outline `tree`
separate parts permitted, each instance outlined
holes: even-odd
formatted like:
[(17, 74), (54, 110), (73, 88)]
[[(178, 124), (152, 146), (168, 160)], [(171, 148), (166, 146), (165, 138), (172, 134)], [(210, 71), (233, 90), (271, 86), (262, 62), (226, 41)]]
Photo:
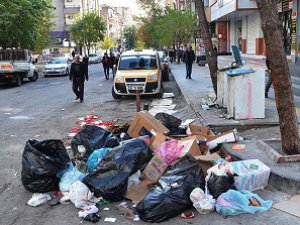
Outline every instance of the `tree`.
[(51, 16), (50, 11), (52, 7), (52, 4), (50, 0), (2, 0), (0, 4), (0, 46), (5, 49), (6, 48), (25, 48), (33, 50), (37, 49), (39, 50), (47, 45), (50, 37), (49, 33), (52, 23), (48, 20)]
[(287, 154), (300, 154), (300, 142), (298, 130), (298, 123), (291, 81), (287, 59), (284, 51), (284, 47), (282, 39), (282, 26), (278, 14), (275, 0), (256, 0), (262, 22), (262, 28), (264, 35), (267, 52), (266, 50), (267, 56), (270, 62), (271, 76), (272, 76), (277, 108), (279, 116), (282, 145), (283, 151)]
[(89, 56), (90, 49), (92, 45), (103, 40), (104, 36), (104, 33), (106, 29), (106, 26), (104, 21), (103, 18), (94, 12), (90, 12), (77, 19), (73, 25), (71, 27), (70, 31), (72, 36), (75, 40), (77, 44), (81, 46), (85, 45), (87, 49), (88, 54)]
[(214, 91), (217, 96), (217, 74), (218, 70), (217, 59), (217, 52), (214, 50), (211, 38), (208, 21), (207, 20), (204, 8), (204, 4), (202, 0), (196, 0), (195, 3), (196, 9), (198, 13), (199, 25), (199, 26), (204, 43), (206, 51), (206, 55), (210, 72), (210, 74)]
[(102, 41), (100, 45), (101, 49), (106, 50), (106, 51), (113, 47), (113, 43), (112, 39), (111, 39), (107, 36), (105, 36), (103, 41)]
[(125, 40), (125, 45), (127, 49), (133, 49), (135, 47), (136, 41), (136, 30), (135, 26), (129, 25), (124, 27), (123, 36)]

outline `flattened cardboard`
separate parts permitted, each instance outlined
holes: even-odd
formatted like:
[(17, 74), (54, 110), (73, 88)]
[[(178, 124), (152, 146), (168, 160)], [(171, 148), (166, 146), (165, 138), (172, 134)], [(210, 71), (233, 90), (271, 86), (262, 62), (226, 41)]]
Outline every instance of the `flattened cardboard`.
[(207, 175), (207, 170), (213, 166), (213, 161), (221, 158), (221, 156), (216, 153), (212, 153), (214, 154), (210, 154), (194, 157), (198, 160), (199, 164), (201, 167), (203, 171), (205, 176)]
[(182, 140), (178, 142), (178, 146), (184, 145), (183, 146), (185, 147), (182, 150), (181, 155), (180, 153), (180, 158), (184, 157), (187, 153), (190, 153), (193, 157), (201, 155), (200, 149), (199, 149), (196, 138), (191, 139), (187, 138), (189, 139), (182, 139)]
[(152, 182), (148, 180), (143, 180), (141, 183), (131, 186), (130, 190), (126, 192), (125, 198), (130, 200), (135, 204), (136, 204), (144, 199), (150, 191), (152, 186), (153, 186)]
[(153, 183), (156, 183), (159, 179), (164, 173), (167, 170), (168, 166), (158, 155), (154, 155), (142, 173), (142, 177), (143, 177), (149, 180)]
[(163, 134), (166, 134), (170, 132), (168, 128), (167, 128), (159, 121), (154, 117), (147, 111), (140, 111), (142, 112), (138, 112), (135, 117), (128, 130), (128, 134), (133, 138), (134, 138), (145, 135), (150, 134), (150, 131), (153, 130), (159, 132)]
[(219, 145), (217, 144), (225, 143), (236, 142), (238, 140), (237, 137), (237, 131), (235, 130), (230, 130), (232, 131), (225, 132), (217, 135), (213, 137), (213, 139), (207, 142), (207, 146), (208, 145), (210, 150), (213, 149)]
[(204, 137), (206, 141), (209, 141), (213, 139), (215, 135), (208, 127), (198, 126), (200, 125), (194, 125), (190, 124), (189, 127), (189, 131), (188, 131), (191, 135), (195, 135), (199, 137), (199, 139), (203, 140)]

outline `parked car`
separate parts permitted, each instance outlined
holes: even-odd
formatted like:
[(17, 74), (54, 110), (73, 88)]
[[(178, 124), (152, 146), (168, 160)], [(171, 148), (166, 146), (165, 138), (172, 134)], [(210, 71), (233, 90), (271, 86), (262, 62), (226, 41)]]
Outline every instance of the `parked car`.
[(59, 76), (65, 75), (69, 75), (70, 69), (70, 62), (67, 58), (61, 57), (53, 57), (55, 58), (51, 58), (46, 64), (44, 68), (43, 73), (45, 77), (50, 76), (61, 75)]
[(89, 57), (89, 64), (96, 64), (101, 62), (100, 57), (98, 55), (94, 54), (91, 54), (87, 57)]
[(158, 51), (158, 53), (160, 60), (162, 71), (162, 81), (169, 81), (170, 67), (169, 65), (170, 61), (169, 57), (166, 55), (165, 51)]
[(113, 98), (117, 99), (122, 96), (135, 95), (137, 90), (140, 91), (140, 95), (155, 95), (161, 97), (163, 93), (163, 88), (162, 81), (161, 70), (159, 62), (159, 57), (156, 51), (150, 50), (134, 50), (123, 52), (120, 57), (119, 62), (116, 69), (116, 74), (114, 79), (114, 83), (112, 89), (112, 94)]

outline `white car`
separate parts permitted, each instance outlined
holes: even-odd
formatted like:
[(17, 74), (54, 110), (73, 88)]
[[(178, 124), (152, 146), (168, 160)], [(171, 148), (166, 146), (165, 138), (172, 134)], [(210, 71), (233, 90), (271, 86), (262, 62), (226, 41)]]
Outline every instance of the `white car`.
[(43, 73), (45, 77), (47, 76), (64, 75), (69, 75), (70, 69), (70, 64), (67, 58), (61, 57), (56, 57), (51, 59), (46, 63), (46, 64), (44, 68)]

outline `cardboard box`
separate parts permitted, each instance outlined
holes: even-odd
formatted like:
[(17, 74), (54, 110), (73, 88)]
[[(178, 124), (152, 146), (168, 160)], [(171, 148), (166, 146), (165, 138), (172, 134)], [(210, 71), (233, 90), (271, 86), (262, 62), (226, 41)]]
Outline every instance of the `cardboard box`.
[(207, 146), (208, 145), (210, 150), (213, 149), (219, 145), (217, 144), (224, 143), (234, 142), (238, 141), (237, 131), (235, 130), (230, 130), (232, 131), (225, 132), (217, 135), (213, 137), (213, 139), (207, 142)]
[(150, 148), (154, 151), (159, 148), (161, 144), (167, 140), (167, 137), (164, 135), (160, 133), (153, 130), (151, 132), (152, 136), (151, 139)]
[(127, 191), (125, 195), (125, 198), (130, 200), (134, 203), (132, 204), (136, 204), (144, 199), (150, 191), (153, 185), (152, 182), (146, 179), (141, 182), (141, 183), (134, 185), (129, 188), (131, 189)]
[(205, 141), (209, 141), (213, 139), (215, 135), (208, 127), (198, 126), (200, 125), (194, 125), (190, 124), (189, 126), (188, 133), (191, 135), (195, 135), (199, 137), (197, 138), (203, 140), (205, 138), (204, 142)]
[(213, 166), (213, 161), (221, 158), (221, 156), (216, 153), (212, 153), (214, 154), (208, 154), (200, 156), (194, 157), (198, 160), (199, 164), (201, 167), (205, 176), (207, 175), (207, 170)]
[(168, 128), (167, 128), (159, 121), (154, 117), (147, 111), (140, 111), (142, 112), (138, 112), (135, 117), (128, 130), (128, 134), (133, 138), (134, 138), (145, 135), (150, 135), (151, 137), (151, 130), (153, 130), (162, 134), (166, 134), (170, 132)]
[(178, 146), (179, 146), (183, 145), (184, 147), (180, 155), (180, 158), (189, 153), (193, 156), (197, 156), (201, 155), (201, 153), (198, 145), (197, 142), (196, 138), (189, 138), (185, 139), (182, 139), (182, 140), (178, 142)]
[(146, 167), (142, 173), (142, 178), (148, 179), (149, 180), (153, 183), (156, 183), (159, 179), (164, 173), (167, 170), (168, 166), (158, 155), (154, 155), (153, 157)]

